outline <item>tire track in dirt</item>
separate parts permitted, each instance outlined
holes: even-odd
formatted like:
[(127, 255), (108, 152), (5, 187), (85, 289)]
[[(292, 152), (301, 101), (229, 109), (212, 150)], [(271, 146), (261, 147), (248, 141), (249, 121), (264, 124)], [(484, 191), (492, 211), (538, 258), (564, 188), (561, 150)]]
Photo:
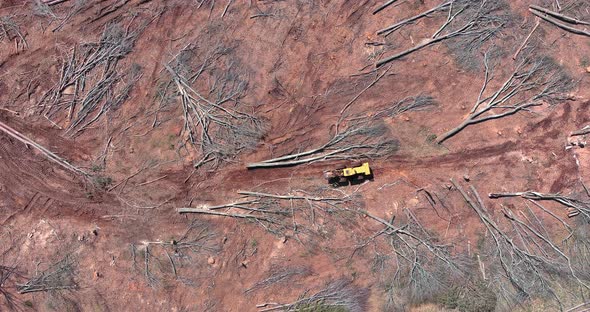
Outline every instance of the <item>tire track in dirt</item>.
[[(413, 158), (409, 155), (405, 155), (393, 156), (385, 160), (379, 160), (371, 161), (373, 169), (381, 175), (386, 174), (392, 171), (410, 167), (415, 168), (427, 168), (437, 166), (444, 166), (463, 165), (468, 161), (491, 158), (501, 155), (514, 150), (519, 144), (515, 141), (508, 141), (499, 145), (488, 146), (471, 150), (463, 150), (439, 156), (435, 156), (420, 158)], [(321, 162), (302, 166), (284, 167), (268, 169), (251, 169), (253, 170), (241, 169), (231, 171), (224, 179), (225, 183), (230, 183), (237, 187), (241, 185), (250, 187), (254, 182), (269, 181), (275, 179), (283, 179), (291, 177), (310, 176), (319, 176), (326, 168), (330, 168), (334, 166), (334, 162)]]
[[(434, 156), (412, 159), (409, 157), (393, 157), (390, 159), (397, 162), (401, 165), (411, 165), (415, 167), (424, 168), (435, 166), (448, 166), (458, 164), (462, 165), (469, 161), (490, 158), (502, 155), (515, 149), (519, 145), (514, 141), (508, 141), (498, 145), (488, 146), (471, 150), (463, 150), (439, 156)], [(399, 166), (383, 166), (382, 169), (396, 168), (400, 167)]]
[(33, 153), (32, 149), (28, 149), (22, 144), (13, 141), (1, 133), (0, 138), (0, 183), (4, 185), (10, 185), (8, 192), (10, 198), (0, 200), (12, 200), (12, 210), (4, 211), (7, 215), (3, 223), (10, 222), (15, 214), (25, 211), (29, 214), (34, 214), (40, 218), (47, 217), (74, 217), (78, 220), (93, 220), (115, 203), (107, 198), (93, 198), (89, 197), (83, 182), (65, 170)]
[[(415, 158), (410, 155), (396, 155), (383, 160), (377, 160), (371, 161), (372, 167), (382, 175), (401, 169), (414, 168), (424, 169), (434, 167), (438, 168), (443, 167), (447, 168), (457, 166), (464, 166), (471, 161), (494, 158), (513, 152), (531, 153), (541, 151), (552, 151), (560, 155), (563, 151), (560, 147), (560, 142), (567, 133), (558, 131), (553, 135), (549, 135), (544, 131), (538, 131), (539, 128), (548, 129), (556, 124), (563, 124), (578, 123), (571, 120), (573, 118), (571, 104), (565, 102), (562, 114), (556, 115), (552, 114), (535, 123), (531, 123), (524, 128), (527, 135), (500, 144), (496, 144), (473, 149), (464, 149), (448, 153), (444, 155)], [(320, 175), (323, 170), (333, 167), (334, 162), (322, 162), (298, 167), (288, 167), (268, 169), (256, 169), (247, 171), (243, 170), (236, 170), (229, 173), (226, 180), (239, 183), (251, 181), (260, 181), (299, 176), (309, 176)], [(575, 166), (573, 159), (560, 162), (555, 168), (561, 172), (558, 178), (552, 182), (551, 191), (557, 191), (571, 185), (571, 181), (576, 179), (575, 172)], [(587, 117), (578, 115), (576, 121)], [(581, 106), (588, 106), (590, 102), (584, 102)]]

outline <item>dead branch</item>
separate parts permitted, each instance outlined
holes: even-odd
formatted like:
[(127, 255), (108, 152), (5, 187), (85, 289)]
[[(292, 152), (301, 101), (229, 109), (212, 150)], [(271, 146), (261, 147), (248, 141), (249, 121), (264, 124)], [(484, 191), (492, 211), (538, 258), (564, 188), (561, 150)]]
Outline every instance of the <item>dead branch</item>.
[(414, 16), (401, 21), (378, 31), (377, 32), (378, 35), (382, 35), (387, 36), (391, 34), (397, 30), (422, 18), (427, 17), (431, 14), (435, 12), (443, 10), (452, 5), (453, 1), (449, 1), (440, 4), (426, 11)]
[[(190, 280), (184, 279), (185, 270), (195, 271), (195, 266), (207, 259), (208, 254), (213, 254), (219, 252), (219, 247), (215, 242), (216, 235), (212, 233), (210, 227), (207, 223), (195, 221), (191, 223), (183, 234), (168, 241), (163, 241), (159, 240), (142, 242), (144, 250), (144, 274), (149, 285), (154, 286), (159, 284), (160, 280), (172, 277), (177, 280), (190, 284)], [(162, 270), (162, 261), (169, 263), (171, 270)], [(135, 245), (132, 243), (132, 255), (135, 260)], [(200, 257), (205, 258), (195, 261), (195, 257)]]
[(37, 275), (24, 284), (19, 284), (17, 289), (20, 294), (35, 292), (55, 290), (74, 289), (78, 288), (77, 284), (74, 280), (76, 263), (71, 256), (68, 256), (51, 266), (46, 270)]
[(49, 18), (50, 20), (54, 20), (58, 19), (58, 16), (52, 11), (50, 7), (45, 1), (39, 0), (34, 0), (32, 10), (34, 15)]
[[(380, 31), (380, 34), (386, 35), (402, 26), (412, 22), (417, 19), (427, 16), (432, 13), (450, 6), (447, 21), (443, 23), (431, 37), (412, 47), (381, 60), (376, 63), (376, 67), (380, 67), (431, 45), (450, 39), (460, 37), (466, 37), (466, 45), (462, 47), (465, 50), (474, 50), (498, 33), (505, 23), (505, 17), (498, 14), (498, 12), (503, 10), (502, 4), (497, 1), (478, 0), (476, 1), (458, 1), (456, 0), (443, 3), (425, 12), (407, 20), (400, 22)], [(447, 32), (443, 32), (446, 28)]]
[[(117, 24), (109, 24), (105, 29), (99, 42), (86, 44), (73, 48), (69, 59), (62, 64), (61, 76), (59, 82), (42, 96), (41, 103), (42, 112), (48, 119), (60, 113), (65, 115), (69, 122), (66, 132), (72, 136), (76, 136), (109, 111), (118, 109), (128, 98), (133, 87), (142, 76), (141, 69), (138, 65), (134, 65), (123, 75), (117, 74), (117, 66), (120, 60), (130, 53), (138, 36), (142, 32), (146, 25), (140, 27), (134, 31), (125, 30)], [(91, 74), (95, 72), (102, 67), (102, 72), (96, 81), (91, 80)]]
[(116, 1), (104, 7), (101, 7), (96, 16), (87, 19), (86, 23), (90, 24), (95, 22), (113, 13), (122, 8), (130, 2), (132, 0), (119, 0), (121, 1)]
[(590, 133), (590, 125), (588, 125), (584, 127), (571, 133), (570, 136), (580, 136), (585, 135)]
[(244, 293), (249, 293), (256, 290), (263, 289), (276, 285), (277, 283), (281, 283), (296, 275), (307, 275), (311, 273), (309, 269), (305, 267), (297, 267), (293, 268), (281, 268), (271, 269), (272, 273), (266, 278), (253, 284), (253, 285), (244, 291)]
[(76, 0), (74, 4), (71, 8), (69, 12), (67, 14), (56, 27), (52, 29), (52, 32), (56, 32), (61, 30), (74, 16), (81, 12), (86, 8), (87, 2), (86, 0)]
[(572, 312), (585, 307), (589, 305), (590, 305), (590, 300), (589, 302), (585, 302), (568, 309), (568, 310), (565, 311), (567, 312)]
[(246, 67), (241, 65), (238, 60), (232, 56), (233, 46), (215, 46), (201, 52), (196, 46), (188, 45), (179, 52), (165, 67), (170, 78), (170, 82), (162, 93), (161, 98), (166, 99), (169, 93), (179, 95), (184, 123), (182, 135), (200, 154), (200, 160), (195, 162), (196, 169), (207, 163), (214, 167), (233, 158), (242, 151), (253, 148), (262, 136), (264, 126), (262, 120), (249, 111), (253, 108), (243, 102), (248, 90), (248, 73)]
[(0, 265), (0, 294), (3, 298), (4, 304), (8, 309), (12, 309), (16, 310), (17, 306), (16, 307), (15, 297), (9, 289), (9, 288), (14, 282), (14, 277), (20, 276), (15, 266), (10, 266)]
[(46, 5), (51, 6), (59, 4), (70, 0), (51, 0), (53, 1), (49, 0), (51, 1), (43, 1)]
[(538, 18), (532, 30), (531, 31), (523, 41), (513, 56), (513, 60), (516, 60), (518, 56), (525, 46), (533, 34), (539, 26), (540, 24), (540, 20), (539, 22)]
[(157, 178), (155, 178), (151, 180), (143, 182), (138, 184), (137, 186), (142, 186), (157, 182), (158, 181), (159, 181), (166, 178), (168, 176), (166, 175), (162, 176), (161, 176)]
[(7, 125), (1, 122), (0, 123), (0, 131), (1, 131), (14, 138), (20, 142), (28, 146), (31, 146), (38, 150), (50, 160), (58, 164), (68, 170), (76, 174), (81, 175), (85, 177), (90, 175), (88, 173), (70, 164), (69, 162), (58, 156), (44, 147), (28, 138), (17, 131), (11, 128)]
[[(582, 21), (568, 17), (555, 12), (550, 11), (546, 9), (541, 10), (534, 8), (535, 6), (531, 6), (529, 9), (530, 12), (542, 19), (558, 27), (575, 34), (586, 36), (590, 37), (590, 32), (570, 26), (559, 21), (562, 20), (567, 21), (568, 23), (588, 25), (588, 22)], [(548, 14), (547, 12), (552, 12)]]
[[(491, 255), (493, 259), (498, 261), (506, 276), (497, 276), (493, 278), (501, 280), (505, 277), (510, 284), (517, 293), (517, 297), (532, 298), (536, 297), (547, 298), (553, 298), (562, 308), (562, 301), (556, 287), (561, 287), (559, 281), (573, 282), (587, 289), (587, 279), (580, 269), (572, 254), (566, 254), (566, 250), (553, 241), (552, 235), (531, 210), (529, 210), (530, 218), (522, 214), (526, 219), (520, 219), (516, 213), (505, 207), (501, 210), (510, 227), (502, 226), (501, 220), (494, 220), (487, 210), (482, 200), (474, 187), (470, 187), (471, 196), (458, 184), (451, 179), (451, 182), (460, 193), (467, 203), (476, 213), (492, 238), (495, 248), (495, 254)], [(517, 196), (529, 196), (522, 193), (508, 193), (504, 194), (490, 194), (490, 198)], [(499, 288), (503, 297), (508, 300), (510, 291), (503, 286)], [(535, 198), (539, 198), (538, 194), (529, 194)], [(537, 223), (530, 221), (535, 219)]]
[(225, 6), (223, 11), (221, 15), (221, 18), (223, 18), (227, 12), (229, 8), (233, 1), (234, 0), (228, 0), (228, 2), (226, 6)]
[(567, 223), (561, 218), (549, 210), (539, 203), (531, 199), (528, 200), (544, 212), (548, 214), (555, 219), (561, 223), (568, 231), (568, 232), (572, 233), (573, 231), (570, 225)]
[(131, 174), (114, 185), (109, 187), (106, 192), (110, 192), (122, 185), (122, 187), (119, 192), (120, 195), (123, 191), (123, 190), (129, 181), (130, 180), (141, 173), (146, 170), (153, 169), (161, 165), (162, 165), (162, 163), (151, 161), (146, 161), (141, 167)]
[(442, 135), (437, 141), (440, 144), (460, 132), (467, 127), (475, 124), (512, 115), (535, 106), (539, 106), (544, 103), (555, 104), (568, 98), (565, 92), (572, 87), (572, 81), (558, 65), (551, 59), (546, 57), (538, 58), (527, 56), (518, 64), (512, 73), (499, 88), (490, 95), (486, 94), (493, 75), (494, 65), (490, 65), (489, 53), (484, 53), (485, 77), (480, 93), (468, 117), (458, 126)]
[(426, 110), (438, 104), (433, 97), (425, 95), (418, 95), (416, 96), (410, 96), (392, 104), (392, 105), (385, 109), (376, 113), (376, 117), (389, 117), (391, 118), (409, 111), (419, 111)]
[(255, 163), (246, 164), (248, 169), (277, 167), (286, 166), (291, 166), (329, 160), (340, 160), (366, 158), (370, 159), (375, 158), (385, 157), (397, 151), (399, 144), (397, 140), (389, 137), (389, 130), (382, 120), (373, 117), (361, 116), (348, 123), (345, 129), (341, 132), (337, 127), (336, 132), (328, 142), (316, 148), (302, 152), (275, 158)]
[(18, 47), (23, 47), (24, 49), (28, 49), (28, 44), (25, 38), (25, 36), (21, 31), (19, 26), (14, 20), (14, 16), (4, 16), (0, 18), (0, 42), (5, 40), (10, 41), (15, 41), (18, 49)]
[(399, 0), (390, 0), (386, 2), (373, 11), (372, 15), (373, 14), (374, 15), (385, 9), (391, 5), (398, 1)]
[(540, 12), (545, 13), (553, 17), (561, 20), (568, 23), (579, 25), (590, 25), (590, 22), (583, 21), (557, 12), (552, 11), (548, 9), (541, 7), (537, 5), (530, 5), (529, 8)]
[(365, 92), (377, 83), (381, 78), (387, 74), (391, 67), (392, 66), (390, 66), (380, 74), (369, 84), (360, 92), (344, 106), (340, 112), (342, 116), (346, 110)]
[(520, 197), (536, 201), (554, 201), (562, 205), (572, 209), (577, 212), (582, 214), (587, 217), (590, 217), (590, 202), (587, 202), (570, 197), (557, 194), (548, 194), (531, 191), (526, 192), (504, 193), (490, 193), (489, 197), (493, 199), (509, 197)]
[(208, 210), (209, 209), (193, 208), (176, 208), (177, 212), (182, 213), (194, 213), (214, 215), (219, 216), (223, 216), (239, 218), (254, 219), (266, 221), (270, 222), (270, 220), (264, 217), (257, 216), (248, 214), (228, 213)]

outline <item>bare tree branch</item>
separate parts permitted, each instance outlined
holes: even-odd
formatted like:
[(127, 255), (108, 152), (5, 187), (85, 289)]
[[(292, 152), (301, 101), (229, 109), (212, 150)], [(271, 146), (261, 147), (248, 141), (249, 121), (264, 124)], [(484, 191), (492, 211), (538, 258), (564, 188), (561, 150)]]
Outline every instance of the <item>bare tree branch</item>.
[(489, 95), (486, 94), (493, 75), (493, 65), (489, 65), (489, 53), (485, 52), (484, 56), (485, 76), (481, 91), (469, 115), (461, 124), (445, 133), (436, 141), (440, 144), (471, 125), (512, 115), (523, 110), (546, 103), (553, 104), (568, 98), (565, 92), (572, 87), (572, 81), (552, 59), (546, 57), (538, 58), (527, 56), (519, 63), (511, 74), (498, 89)]
[(54, 290), (74, 289), (78, 288), (78, 286), (74, 279), (76, 263), (71, 256), (66, 256), (61, 260), (23, 284), (18, 284), (18, 292), (22, 294), (36, 292)]
[[(458, 37), (467, 37), (466, 44), (461, 48), (471, 50), (479, 47), (485, 42), (499, 32), (506, 22), (505, 17), (498, 14), (506, 4), (500, 1), (476, 0), (455, 0), (453, 1), (443, 2), (435, 7), (409, 19), (400, 22), (380, 31), (380, 34), (387, 35), (405, 25), (434, 12), (450, 7), (449, 15), (447, 19), (431, 37), (408, 49), (394, 54), (381, 60), (376, 63), (377, 68), (429, 46), (446, 40)], [(447, 32), (443, 32), (446, 28)]]
[(365, 117), (356, 118), (348, 124), (344, 130), (339, 132), (338, 126), (336, 132), (328, 142), (316, 148), (302, 152), (262, 161), (255, 163), (251, 163), (247, 165), (247, 169), (290, 166), (321, 161), (332, 160), (337, 160), (386, 157), (397, 151), (399, 144), (397, 140), (389, 137), (389, 131), (386, 125), (381, 121), (376, 118)]
[(529, 11), (538, 17), (552, 24), (575, 34), (586, 36), (590, 37), (590, 32), (577, 28), (568, 25), (562, 22), (563, 21), (570, 24), (579, 25), (590, 25), (590, 22), (580, 20), (555, 12), (549, 10), (535, 5), (530, 5)]

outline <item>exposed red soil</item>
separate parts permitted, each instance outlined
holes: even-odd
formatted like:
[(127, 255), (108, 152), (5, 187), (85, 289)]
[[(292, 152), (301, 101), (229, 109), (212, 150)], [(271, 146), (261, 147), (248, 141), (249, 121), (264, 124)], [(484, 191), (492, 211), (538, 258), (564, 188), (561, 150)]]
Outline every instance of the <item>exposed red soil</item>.
[[(112, 190), (96, 188), (92, 179), (75, 175), (47, 160), (35, 150), (0, 132), (0, 265), (17, 265), (19, 284), (69, 253), (76, 258), (78, 290), (54, 294), (46, 292), (15, 294), (19, 309), (30, 311), (258, 311), (256, 304), (267, 302), (292, 302), (307, 290), (317, 291), (329, 281), (349, 278), (357, 287), (369, 290), (366, 311), (380, 311), (385, 301), (379, 275), (370, 270), (374, 255), (368, 248), (354, 253), (357, 244), (383, 228), (375, 222), (347, 223), (313, 246), (300, 245), (294, 238), (270, 234), (255, 223), (242, 220), (177, 214), (175, 208), (228, 203), (238, 200), (237, 190), (254, 190), (277, 194), (326, 186), (321, 172), (336, 165), (330, 162), (282, 168), (247, 170), (244, 164), (315, 147), (332, 134), (341, 109), (376, 77), (357, 73), (373, 70), (369, 56), (378, 49), (364, 42), (378, 40), (375, 31), (394, 21), (422, 11), (438, 1), (407, 1), (381, 15), (371, 15), (376, 4), (369, 1), (285, 2), (235, 1), (221, 19), (225, 4), (217, 3), (211, 12), (190, 1), (129, 1), (120, 9), (93, 21), (97, 14), (117, 1), (98, 1), (72, 18), (61, 31), (52, 32), (47, 18), (32, 15), (30, 4), (17, 1), (0, 2), (0, 15), (16, 14), (30, 47), (16, 51), (12, 42), (0, 42), (0, 120), (82, 169), (121, 184)], [(566, 149), (569, 133), (586, 125), (590, 119), (589, 73), (578, 64), (590, 50), (587, 41), (544, 24), (544, 40), (555, 43), (549, 52), (579, 80), (573, 100), (469, 127), (442, 145), (431, 142), (429, 135), (444, 133), (465, 118), (481, 87), (483, 72), (462, 69), (444, 45), (434, 45), (392, 64), (391, 71), (352, 104), (349, 112), (364, 115), (402, 98), (422, 93), (434, 96), (440, 105), (430, 110), (409, 112), (386, 120), (392, 135), (400, 140), (400, 150), (389, 158), (370, 160), (376, 179), (361, 185), (342, 188), (344, 195), (359, 190), (366, 210), (387, 220), (407, 209), (444, 241), (452, 241), (458, 251), (473, 247), (483, 229), (476, 215), (469, 210), (458, 193), (450, 188), (450, 179), (474, 186), (483, 197), (492, 192), (534, 191), (563, 194), (580, 191), (579, 179), (586, 180), (589, 152), (580, 148)], [(183, 121), (180, 106), (162, 113), (162, 123), (152, 129), (157, 84), (165, 73), (163, 67), (188, 42), (209, 31), (221, 42), (239, 41), (235, 53), (251, 72), (247, 101), (258, 104), (257, 112), (267, 121), (265, 135), (256, 147), (214, 170), (207, 167), (193, 172), (193, 153), (179, 147)], [(122, 21), (131, 24), (135, 13), (140, 18), (154, 17), (134, 46), (133, 52), (120, 61), (123, 67), (137, 62), (143, 69), (143, 77), (121, 108), (109, 114), (79, 136), (71, 138), (38, 113), (40, 97), (59, 80), (61, 65), (69, 49), (80, 42), (96, 42), (108, 22)], [(175, 278), (163, 249), (150, 244), (158, 258), (152, 265), (159, 281), (148, 284), (142, 256), (148, 242), (170, 242), (183, 236), (191, 224), (207, 233), (206, 246), (176, 268), (179, 277)], [(307, 273), (266, 288), (244, 292), (278, 268), (305, 268)], [(402, 31), (399, 49), (430, 36), (423, 32)], [(517, 199), (485, 201), (488, 211), (498, 212), (502, 205), (521, 205)], [(511, 3), (515, 17), (527, 16), (529, 1)], [(60, 16), (68, 13), (72, 0), (52, 7)], [(439, 195), (436, 206), (431, 206), (420, 188)], [(104, 168), (93, 172), (110, 138)], [(506, 46), (522, 42), (522, 33), (505, 37)], [(259, 10), (276, 12), (276, 17), (249, 18)], [(568, 214), (564, 207), (547, 205), (564, 217)], [(430, 30), (437, 22), (423, 21), (417, 25)]]

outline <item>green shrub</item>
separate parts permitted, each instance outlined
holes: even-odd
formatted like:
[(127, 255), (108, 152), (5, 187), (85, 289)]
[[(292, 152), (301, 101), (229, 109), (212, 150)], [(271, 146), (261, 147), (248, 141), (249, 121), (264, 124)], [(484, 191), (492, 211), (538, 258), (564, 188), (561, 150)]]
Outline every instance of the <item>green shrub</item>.
[(112, 184), (112, 178), (108, 177), (109, 176), (96, 175), (94, 178), (94, 183), (96, 187), (100, 189), (105, 190)]
[(493, 291), (486, 286), (482, 281), (479, 281), (474, 284), (467, 286), (453, 288), (439, 298), (439, 304), (449, 309), (457, 309), (463, 312), (491, 312), (495, 310), (497, 298)]

